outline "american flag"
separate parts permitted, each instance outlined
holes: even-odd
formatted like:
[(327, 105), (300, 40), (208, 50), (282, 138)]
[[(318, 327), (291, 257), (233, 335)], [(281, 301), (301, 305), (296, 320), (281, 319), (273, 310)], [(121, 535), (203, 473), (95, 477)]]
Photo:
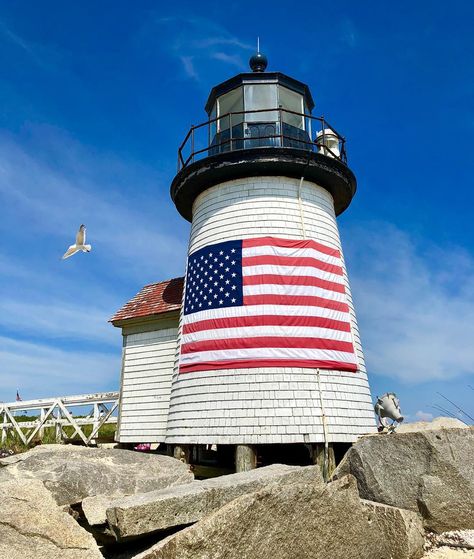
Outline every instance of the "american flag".
[(183, 324), (179, 371), (184, 372), (224, 369), (266, 367), (306, 367), (357, 371), (357, 362), (352, 340), (349, 309), (346, 296), (341, 255), (338, 250), (312, 240), (293, 240), (269, 237), (227, 241), (205, 247), (189, 255), (187, 268)]

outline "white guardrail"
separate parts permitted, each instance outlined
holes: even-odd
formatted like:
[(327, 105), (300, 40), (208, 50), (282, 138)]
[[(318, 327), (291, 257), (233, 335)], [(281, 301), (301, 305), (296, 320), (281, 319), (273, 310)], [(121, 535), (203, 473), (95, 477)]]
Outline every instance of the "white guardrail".
[[(71, 426), (85, 445), (94, 444), (99, 430), (104, 424), (116, 424), (118, 419), (114, 413), (118, 409), (119, 392), (107, 392), (90, 394), (24, 401), (19, 401), (8, 403), (0, 402), (0, 444), (5, 443), (9, 432), (15, 433), (26, 446), (36, 439), (42, 439), (46, 428), (55, 428), (55, 441), (60, 443), (63, 438), (68, 438), (64, 430), (65, 426)], [(31, 418), (31, 421), (16, 421), (15, 416), (20, 412), (32, 412), (37, 412), (37, 416)], [(81, 417), (74, 417), (70, 409), (84, 408), (85, 413), (81, 413)], [(92, 432), (87, 436), (81, 428), (87, 425), (92, 425)]]

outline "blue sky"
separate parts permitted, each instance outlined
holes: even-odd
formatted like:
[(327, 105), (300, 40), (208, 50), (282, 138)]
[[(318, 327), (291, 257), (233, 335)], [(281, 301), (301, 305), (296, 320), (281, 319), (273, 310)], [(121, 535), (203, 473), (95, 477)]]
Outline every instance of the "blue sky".
[[(176, 170), (176, 151), (190, 124), (205, 120), (204, 106), (210, 87), (245, 69), (259, 34), (271, 70), (284, 72), (310, 85), (316, 104), (314, 114), (322, 114), (347, 137), (349, 164), (358, 177), (358, 192), (350, 208), (338, 218), (374, 396), (390, 389), (399, 393), (403, 410), (412, 420), (437, 413), (432, 404), (449, 405), (437, 394), (438, 390), (473, 415), (474, 357), (474, 228), (473, 221), (474, 43), (472, 39), (473, 3), (466, 1), (382, 1), (322, 3), (289, 9), (287, 1), (174, 3), (109, 1), (72, 3), (46, 0), (2, 3), (0, 7), (0, 381), (0, 400), (12, 401), (18, 388), (24, 399), (115, 389), (119, 381), (121, 335), (106, 320), (144, 284), (183, 274), (189, 225), (178, 215), (169, 198), (169, 185)], [(81, 222), (86, 224), (93, 252), (63, 261), (59, 260)]]

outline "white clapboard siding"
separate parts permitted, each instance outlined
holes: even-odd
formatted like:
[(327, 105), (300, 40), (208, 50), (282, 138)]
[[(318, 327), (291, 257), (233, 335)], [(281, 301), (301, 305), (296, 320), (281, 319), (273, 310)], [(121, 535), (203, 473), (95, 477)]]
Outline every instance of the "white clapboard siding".
[(123, 329), (124, 341), (123, 350), (118, 437), (118, 441), (123, 443), (158, 442), (163, 442), (165, 438), (169, 405), (172, 375), (176, 352), (178, 327), (178, 314), (174, 318), (163, 320), (157, 320), (155, 329), (150, 330), (150, 324), (146, 324), (146, 331), (141, 332), (139, 326)]

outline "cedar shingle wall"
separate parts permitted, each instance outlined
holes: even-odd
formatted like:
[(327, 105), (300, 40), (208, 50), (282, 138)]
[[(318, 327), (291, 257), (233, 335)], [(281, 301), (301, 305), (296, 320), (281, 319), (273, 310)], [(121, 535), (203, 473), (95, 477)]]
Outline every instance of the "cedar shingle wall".
[[(166, 441), (170, 443), (188, 443), (255, 444), (293, 442), (323, 442), (320, 400), (315, 370), (299, 368), (261, 368), (189, 373), (176, 376), (173, 385)], [(220, 241), (269, 235), (294, 239), (302, 238), (302, 233), (298, 195), (299, 180), (282, 177), (261, 177), (235, 180), (212, 187), (200, 195), (195, 202), (189, 252)], [(374, 415), (357, 324), (346, 273), (346, 283), (352, 320), (352, 333), (360, 367), (359, 374), (321, 370), (322, 396), (327, 417), (330, 442), (353, 442), (358, 435), (375, 430)], [(341, 250), (339, 234), (331, 195), (324, 189), (312, 183), (304, 182), (302, 192), (306, 236)]]
[(165, 436), (170, 396), (171, 382), (176, 352), (178, 327), (178, 315), (174, 319), (157, 322), (155, 330), (124, 335), (123, 361), (118, 436), (119, 442), (164, 442)]

